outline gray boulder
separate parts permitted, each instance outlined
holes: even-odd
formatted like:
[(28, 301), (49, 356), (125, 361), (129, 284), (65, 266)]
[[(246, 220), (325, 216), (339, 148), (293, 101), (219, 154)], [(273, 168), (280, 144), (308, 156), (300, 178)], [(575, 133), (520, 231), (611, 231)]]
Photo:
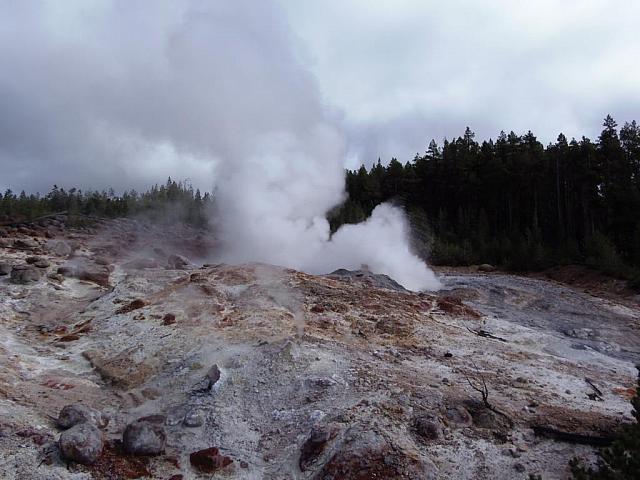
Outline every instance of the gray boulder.
[(77, 424), (62, 433), (58, 443), (61, 454), (65, 459), (87, 465), (94, 463), (101, 455), (104, 445), (103, 435), (99, 429), (90, 423), (85, 422)]
[(73, 253), (74, 249), (70, 244), (64, 241), (59, 240), (57, 241), (51, 241), (47, 242), (47, 251), (50, 253), (60, 257), (64, 257), (64, 258), (68, 257)]
[(82, 404), (71, 404), (65, 406), (60, 412), (57, 421), (57, 423), (60, 428), (67, 429), (81, 423), (89, 423), (94, 425), (99, 428), (104, 428), (109, 424), (109, 419), (99, 411), (97, 410)]
[(10, 276), (10, 282), (17, 284), (26, 284), (36, 282), (40, 279), (40, 273), (37, 268), (32, 266), (26, 265), (17, 265), (12, 268)]
[(197, 408), (190, 409), (185, 415), (183, 422), (184, 426), (189, 427), (199, 427), (203, 425), (205, 421), (205, 416), (203, 411)]
[(123, 434), (123, 445), (126, 452), (136, 455), (157, 455), (163, 453), (166, 445), (166, 434), (163, 426), (165, 419), (163, 416), (155, 415), (156, 416), (145, 417), (128, 424)]

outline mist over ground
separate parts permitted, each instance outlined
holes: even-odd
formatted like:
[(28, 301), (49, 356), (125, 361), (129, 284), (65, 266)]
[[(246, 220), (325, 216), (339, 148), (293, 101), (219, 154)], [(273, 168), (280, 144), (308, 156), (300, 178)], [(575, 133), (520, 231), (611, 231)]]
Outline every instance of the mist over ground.
[(2, 21), (0, 54), (10, 74), (0, 77), (0, 99), (5, 107), (0, 134), (0, 157), (7, 187), (47, 190), (50, 184), (75, 185), (85, 188), (111, 186), (131, 188), (155, 178), (178, 175), (207, 190), (215, 185), (217, 219), (223, 247), (215, 258), (231, 262), (264, 261), (323, 274), (338, 267), (355, 268), (365, 265), (377, 272), (390, 274), (409, 289), (438, 288), (438, 282), (424, 264), (410, 251), (405, 220), (397, 208), (382, 205), (366, 223), (340, 231), (331, 239), (326, 213), (344, 199), (344, 166), (348, 143), (323, 103), (313, 76), (300, 63), (284, 13), (276, 2), (158, 2), (153, 5), (116, 1), (71, 4), (22, 2), (7, 9)]

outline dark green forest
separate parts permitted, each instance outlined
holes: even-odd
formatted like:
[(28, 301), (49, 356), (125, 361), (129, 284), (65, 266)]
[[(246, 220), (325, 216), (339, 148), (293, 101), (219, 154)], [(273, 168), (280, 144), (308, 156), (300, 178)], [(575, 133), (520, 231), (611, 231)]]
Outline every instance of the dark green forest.
[(469, 127), (459, 138), (444, 141), (441, 146), (432, 140), (426, 152), (403, 164), (394, 157), (386, 167), (379, 161), (371, 167), (347, 172), (348, 201), (329, 216), (333, 231), (342, 224), (361, 222), (380, 202), (393, 201), (407, 210), (416, 237), (418, 250), (436, 264), (457, 265), (489, 263), (513, 270), (537, 270), (564, 263), (583, 263), (607, 273), (629, 279), (640, 285), (640, 128), (634, 121), (619, 128), (611, 116), (606, 116), (601, 134), (595, 142), (587, 138), (569, 140), (561, 133), (555, 143), (544, 146), (530, 131), (523, 135), (501, 132), (497, 139), (478, 142)]
[(51, 213), (65, 212), (71, 216), (77, 215), (107, 217), (118, 217), (140, 215), (155, 221), (171, 222), (180, 221), (199, 227), (207, 226), (207, 210), (212, 201), (211, 195), (207, 192), (203, 195), (186, 182), (177, 182), (169, 178), (165, 185), (155, 185), (146, 192), (138, 193), (134, 189), (118, 196), (112, 189), (108, 191), (83, 191), (73, 188), (67, 190), (54, 186), (47, 195), (32, 194), (28, 195), (23, 191), (18, 195), (9, 190), (0, 195), (0, 222), (26, 222)]

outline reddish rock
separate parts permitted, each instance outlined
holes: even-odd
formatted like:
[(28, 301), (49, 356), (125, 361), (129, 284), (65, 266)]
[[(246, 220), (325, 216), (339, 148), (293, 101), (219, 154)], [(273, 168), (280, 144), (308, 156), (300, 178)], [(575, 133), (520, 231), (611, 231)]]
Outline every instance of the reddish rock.
[(118, 309), (115, 313), (118, 314), (124, 314), (144, 307), (147, 304), (141, 299), (135, 299), (126, 305)]
[(439, 477), (437, 467), (432, 463), (420, 458), (417, 452), (404, 450), (397, 445), (392, 444), (381, 434), (375, 431), (358, 428), (353, 428), (347, 435), (335, 454), (328, 461), (315, 478), (325, 480), (337, 480), (341, 479), (360, 480), (381, 479), (434, 480)]
[(190, 462), (193, 467), (204, 473), (213, 473), (220, 469), (224, 468), (233, 463), (233, 461), (230, 457), (221, 455), (218, 448), (214, 447), (201, 450), (190, 454)]
[(463, 303), (462, 300), (456, 297), (447, 295), (438, 298), (437, 305), (440, 310), (452, 316), (474, 319), (478, 319), (483, 318), (481, 314)]
[(163, 320), (163, 325), (168, 326), (176, 323), (176, 319), (175, 315), (171, 313), (168, 313), (164, 315)]

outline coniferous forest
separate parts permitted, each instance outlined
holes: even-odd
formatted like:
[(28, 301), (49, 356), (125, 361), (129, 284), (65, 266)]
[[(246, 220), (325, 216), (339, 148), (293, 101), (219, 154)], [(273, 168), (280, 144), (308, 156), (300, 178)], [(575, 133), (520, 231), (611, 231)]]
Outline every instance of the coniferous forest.
[[(403, 164), (394, 157), (386, 166), (379, 160), (368, 169), (363, 165), (356, 171), (347, 171), (346, 182), (348, 200), (329, 214), (332, 230), (346, 223), (357, 223), (366, 219), (377, 205), (386, 201), (395, 202), (406, 210), (413, 230), (415, 250), (432, 263), (442, 265), (463, 265), (490, 263), (510, 270), (536, 270), (567, 263), (586, 264), (608, 274), (631, 280), (633, 286), (640, 288), (640, 128), (634, 120), (620, 127), (607, 115), (597, 142), (586, 138), (569, 140), (560, 133), (555, 143), (544, 146), (531, 131), (523, 135), (501, 132), (496, 140), (477, 141), (473, 132), (468, 127), (462, 136), (439, 144), (432, 140), (425, 153)], [(202, 194), (187, 184), (169, 179), (165, 185), (155, 186), (145, 193), (83, 192), (76, 189), (65, 190), (56, 186), (45, 196), (7, 191), (0, 195), (0, 220), (27, 220), (58, 211), (111, 217), (144, 214), (154, 218), (166, 218), (169, 213), (192, 225), (207, 226), (207, 207), (214, 201), (209, 193)]]
[(63, 212), (72, 216), (76, 215), (110, 217), (120, 217), (141, 215), (151, 220), (167, 222), (181, 221), (197, 227), (207, 227), (207, 210), (212, 201), (212, 195), (207, 192), (203, 194), (186, 182), (177, 182), (169, 178), (165, 185), (156, 185), (142, 193), (132, 190), (117, 195), (113, 189), (106, 191), (84, 191), (74, 188), (66, 190), (55, 185), (47, 195), (27, 194), (23, 191), (17, 195), (9, 189), (0, 195), (0, 223), (30, 221), (48, 214)]
[(629, 279), (636, 287), (640, 286), (640, 129), (635, 120), (619, 128), (611, 116), (607, 116), (597, 142), (586, 138), (569, 140), (560, 133), (555, 143), (545, 146), (530, 131), (523, 135), (501, 132), (496, 140), (478, 141), (468, 127), (461, 137), (439, 144), (432, 140), (425, 153), (404, 164), (394, 158), (386, 167), (379, 161), (371, 167), (347, 172), (347, 189), (350, 198), (330, 216), (333, 230), (343, 223), (357, 223), (366, 218), (377, 204), (386, 201), (395, 201), (406, 209), (417, 239), (416, 247), (435, 264), (462, 265), (489, 263), (513, 270), (537, 270), (564, 263), (584, 263), (606, 273)]

